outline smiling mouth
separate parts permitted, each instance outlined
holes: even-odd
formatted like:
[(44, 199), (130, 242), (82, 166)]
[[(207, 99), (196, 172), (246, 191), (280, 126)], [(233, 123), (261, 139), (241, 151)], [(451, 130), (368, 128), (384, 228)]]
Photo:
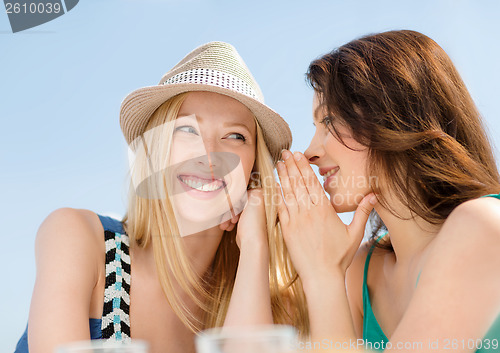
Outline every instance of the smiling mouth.
[(220, 179), (206, 179), (191, 175), (178, 175), (178, 179), (189, 188), (194, 189), (198, 191), (205, 192), (212, 192), (217, 191), (221, 189), (226, 186), (225, 180)]
[(339, 169), (339, 167), (336, 167), (332, 169), (325, 174), (323, 176), (323, 181), (326, 181), (330, 176), (335, 174)]

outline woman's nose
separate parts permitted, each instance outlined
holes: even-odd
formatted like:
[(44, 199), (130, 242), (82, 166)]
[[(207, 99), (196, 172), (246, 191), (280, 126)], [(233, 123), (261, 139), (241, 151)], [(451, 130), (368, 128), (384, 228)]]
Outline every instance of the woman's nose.
[(201, 159), (201, 163), (205, 166), (211, 168), (216, 168), (224, 166), (224, 161), (227, 157), (228, 152), (224, 150), (224, 148), (214, 140), (210, 139), (204, 139), (204, 144), (205, 156)]
[(309, 146), (304, 153), (305, 157), (308, 159), (309, 163), (314, 164), (320, 158), (321, 154), (321, 149), (315, 138), (313, 138)]

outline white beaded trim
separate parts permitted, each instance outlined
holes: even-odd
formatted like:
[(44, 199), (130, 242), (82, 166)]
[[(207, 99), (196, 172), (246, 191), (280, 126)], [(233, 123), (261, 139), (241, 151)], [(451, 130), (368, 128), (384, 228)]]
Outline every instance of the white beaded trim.
[(169, 84), (184, 84), (182, 83), (211, 85), (234, 91), (240, 93), (257, 100), (261, 102), (261, 100), (252, 87), (239, 78), (233, 75), (215, 70), (204, 68), (206, 69), (194, 69), (182, 72), (175, 75), (170, 78), (163, 83), (164, 85)]

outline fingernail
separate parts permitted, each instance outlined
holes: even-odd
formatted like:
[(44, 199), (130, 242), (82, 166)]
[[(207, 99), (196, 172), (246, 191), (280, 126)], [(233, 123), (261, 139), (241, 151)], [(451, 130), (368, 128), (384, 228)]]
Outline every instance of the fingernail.
[(284, 169), (285, 167), (284, 163), (280, 161), (277, 163), (277, 168), (280, 169)]
[(376, 195), (374, 194), (372, 194), (369, 201), (372, 205), (375, 205), (377, 202), (378, 201)]
[(290, 157), (291, 153), (287, 150), (282, 150), (282, 154), (283, 160), (287, 160)]
[(294, 158), (297, 162), (298, 161), (301, 159), (301, 153), (299, 152), (295, 152), (294, 154)]

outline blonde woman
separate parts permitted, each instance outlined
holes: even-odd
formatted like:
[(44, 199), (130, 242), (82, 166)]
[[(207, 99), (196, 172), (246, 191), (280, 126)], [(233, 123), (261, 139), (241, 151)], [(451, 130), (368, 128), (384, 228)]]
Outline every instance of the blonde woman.
[[(29, 324), (15, 352), (51, 352), (57, 346), (66, 342), (100, 338), (126, 341), (131, 338), (149, 341), (151, 352), (194, 352), (194, 334), (204, 328), (226, 325), (248, 325), (290, 322), (291, 316), (305, 328), (304, 305), (293, 305), (290, 301), (304, 301), (283, 247), (277, 223), (277, 210), (273, 207), (274, 185), (273, 169), (281, 150), (290, 146), (291, 136), (288, 126), (281, 117), (264, 104), (260, 89), (235, 49), (226, 43), (212, 42), (195, 49), (165, 75), (157, 86), (138, 89), (126, 97), (121, 108), (120, 125), (130, 148), (131, 166), (131, 185), (127, 214), (121, 222), (86, 210), (63, 208), (51, 213), (39, 228), (36, 243), (37, 275), (30, 309)], [(284, 308), (300, 307), (302, 311), (290, 312)]]

